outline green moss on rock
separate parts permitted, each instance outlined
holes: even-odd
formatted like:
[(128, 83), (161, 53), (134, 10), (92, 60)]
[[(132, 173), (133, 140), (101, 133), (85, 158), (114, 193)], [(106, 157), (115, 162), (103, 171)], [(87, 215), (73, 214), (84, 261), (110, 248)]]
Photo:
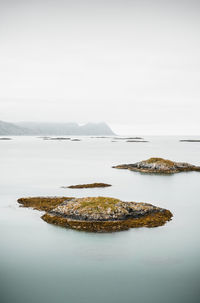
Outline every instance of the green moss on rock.
[(149, 164), (153, 164), (158, 163), (156, 164), (161, 164), (173, 167), (174, 166), (174, 162), (170, 160), (161, 158), (157, 158), (154, 157), (150, 158), (147, 160), (142, 161), (145, 162)]

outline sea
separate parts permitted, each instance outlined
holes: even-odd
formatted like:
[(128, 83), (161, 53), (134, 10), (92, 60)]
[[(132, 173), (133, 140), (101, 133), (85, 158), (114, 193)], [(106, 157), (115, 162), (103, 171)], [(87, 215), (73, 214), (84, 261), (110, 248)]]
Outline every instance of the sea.
[[(200, 165), (200, 143), (179, 142), (180, 139), (190, 139), (195, 137), (174, 136), (168, 137), (145, 136), (144, 139), (150, 142), (128, 142), (124, 139), (89, 137), (75, 137), (82, 141), (60, 140), (44, 140), (40, 137), (18, 136), (8, 140), (0, 140), (0, 303), (153, 303), (198, 303), (200, 295), (200, 172), (185, 172), (172, 175), (154, 175), (111, 168), (113, 165), (137, 162), (152, 157), (158, 157)], [(34, 196), (64, 196), (77, 197), (102, 196), (118, 198), (125, 201), (147, 202), (170, 210), (173, 214), (172, 220), (163, 226), (154, 228), (138, 228), (112, 233), (92, 233), (68, 229), (48, 224), (40, 218), (43, 212), (18, 206), (17, 199), (21, 197), (32, 197)], [(101, 182), (112, 184), (109, 188), (76, 189), (61, 188), (65, 185)]]

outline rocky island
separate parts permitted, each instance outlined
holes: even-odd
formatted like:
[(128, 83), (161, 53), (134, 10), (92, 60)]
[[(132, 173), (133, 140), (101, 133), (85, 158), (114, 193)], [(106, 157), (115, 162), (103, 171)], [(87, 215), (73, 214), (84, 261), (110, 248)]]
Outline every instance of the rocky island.
[(145, 173), (152, 173), (171, 174), (186, 171), (200, 171), (200, 166), (196, 166), (188, 163), (180, 162), (176, 162), (168, 160), (161, 158), (149, 158), (151, 159), (140, 161), (142, 162), (137, 162), (133, 164), (123, 164), (115, 166), (113, 166), (113, 168), (124, 169), (128, 169), (128, 170), (140, 172)]
[(155, 227), (163, 225), (172, 218), (172, 213), (168, 210), (154, 206), (154, 205), (146, 203), (128, 202), (124, 202), (118, 199), (107, 197), (91, 197), (81, 198), (59, 197), (34, 197), (30, 198), (24, 198), (18, 199), (18, 203), (25, 207), (32, 207), (39, 210), (45, 210), (46, 212), (42, 217), (43, 220), (49, 223), (73, 229), (94, 232), (111, 232), (123, 230), (128, 230), (129, 228), (144, 227)]

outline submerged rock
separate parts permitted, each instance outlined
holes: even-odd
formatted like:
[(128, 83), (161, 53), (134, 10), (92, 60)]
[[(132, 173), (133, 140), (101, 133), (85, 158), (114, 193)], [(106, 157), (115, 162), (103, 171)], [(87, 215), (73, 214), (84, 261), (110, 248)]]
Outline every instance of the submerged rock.
[(92, 136), (89, 138), (97, 138), (100, 139), (109, 138), (111, 137), (105, 136)]
[(113, 166), (113, 168), (124, 169), (128, 169), (132, 171), (137, 171), (145, 173), (158, 173), (169, 174), (181, 172), (186, 171), (200, 171), (200, 166), (196, 166), (188, 163), (180, 162), (176, 162), (168, 160), (161, 158), (150, 158), (150, 159), (139, 162), (137, 162), (133, 164), (123, 164), (115, 166)]
[(119, 140), (145, 140), (141, 137), (115, 137), (112, 139)]
[(43, 210), (47, 211), (42, 217), (43, 220), (49, 223), (69, 228), (94, 232), (110, 232), (124, 230), (137, 227), (155, 227), (163, 225), (172, 218), (172, 213), (168, 210), (154, 206), (154, 205), (146, 203), (126, 202), (121, 201), (121, 200), (108, 197), (92, 197), (80, 198), (58, 197), (32, 197), (30, 198), (24, 198), (18, 199), (18, 203), (22, 204), (25, 207), (32, 207), (39, 210)]
[(136, 143), (134, 142), (141, 143), (141, 142), (144, 143), (148, 142), (150, 141), (142, 140), (128, 140), (125, 142), (132, 142)]
[(43, 137), (44, 140), (71, 140), (71, 138), (67, 137)]
[(91, 188), (106, 187), (110, 187), (111, 185), (112, 184), (100, 183), (92, 183), (90, 184), (85, 184), (73, 185), (65, 187), (64, 185), (62, 188), (80, 189), (83, 188)]

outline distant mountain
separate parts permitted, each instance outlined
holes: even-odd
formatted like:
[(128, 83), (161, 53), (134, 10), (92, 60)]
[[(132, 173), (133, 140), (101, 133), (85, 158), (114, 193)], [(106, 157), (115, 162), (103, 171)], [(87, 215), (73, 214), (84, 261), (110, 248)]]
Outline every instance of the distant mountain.
[(10, 135), (31, 135), (31, 131), (30, 130), (19, 126), (15, 124), (2, 121), (0, 121), (0, 135), (7, 135), (5, 136)]
[(114, 134), (110, 127), (105, 123), (88, 123), (84, 125), (79, 125), (76, 123), (59, 123), (41, 122), (43, 123), (37, 122), (23, 122), (11, 123), (0, 121), (0, 135), (39, 135), (50, 136), (59, 135), (57, 136), (64, 135), (98, 135), (96, 136), (103, 135), (114, 135)]

